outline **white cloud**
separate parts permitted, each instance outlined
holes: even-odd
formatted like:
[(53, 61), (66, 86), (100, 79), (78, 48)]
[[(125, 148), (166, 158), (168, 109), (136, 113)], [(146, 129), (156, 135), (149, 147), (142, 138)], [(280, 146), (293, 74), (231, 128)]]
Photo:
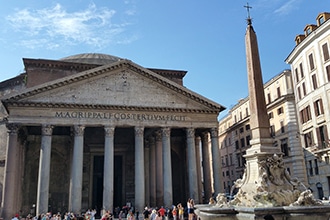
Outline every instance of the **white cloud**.
[[(82, 44), (98, 48), (102, 48), (112, 44), (118, 43), (117, 38), (127, 30), (128, 23), (114, 24), (112, 20), (117, 11), (106, 8), (97, 8), (94, 4), (90, 5), (85, 9), (81, 11), (69, 13), (59, 4), (58, 4), (51, 8), (46, 8), (38, 10), (34, 10), (26, 9), (18, 10), (13, 14), (6, 17), (14, 31), (18, 32), (25, 39), (20, 41), (21, 45), (28, 48), (44, 47), (51, 48), (56, 48), (68, 45), (78, 45)], [(125, 41), (125, 43), (130, 43), (130, 41)], [(133, 36), (131, 39), (135, 39)]]
[(290, 14), (293, 10), (297, 9), (299, 4), (300, 0), (287, 0), (289, 1), (285, 1), (285, 3), (280, 7), (274, 11), (275, 14), (284, 15)]

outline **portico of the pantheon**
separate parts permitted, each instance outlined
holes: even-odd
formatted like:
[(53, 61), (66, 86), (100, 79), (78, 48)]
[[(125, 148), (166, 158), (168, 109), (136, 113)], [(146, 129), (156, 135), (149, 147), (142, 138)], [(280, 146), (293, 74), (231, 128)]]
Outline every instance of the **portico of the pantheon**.
[(199, 203), (220, 191), (220, 159), (218, 141), (218, 114), (224, 107), (184, 87), (182, 82), (187, 71), (145, 68), (129, 60), (103, 54), (80, 54), (58, 60), (36, 59), (23, 59), (25, 72), (13, 78), (0, 83), (0, 169), (0, 183), (2, 187), (1, 217), (8, 219), (16, 213), (23, 215), (33, 212), (38, 214), (50, 211), (54, 213), (69, 211), (80, 214), (90, 208), (101, 210), (112, 210), (116, 207), (130, 205), (141, 211), (146, 206), (156, 207), (165, 206), (169, 207), (180, 202), (184, 204), (189, 197)]

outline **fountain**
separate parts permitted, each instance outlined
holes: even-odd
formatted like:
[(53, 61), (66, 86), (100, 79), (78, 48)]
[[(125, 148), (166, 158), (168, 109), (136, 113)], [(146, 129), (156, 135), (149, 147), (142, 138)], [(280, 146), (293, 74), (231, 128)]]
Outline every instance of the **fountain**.
[(250, 220), (254, 219), (295, 220), (330, 220), (330, 206), (322, 204), (322, 201), (314, 198), (312, 193), (296, 178), (291, 178), (283, 165), (283, 161), (282, 156), (275, 154), (266, 159), (258, 162), (259, 166), (259, 179), (254, 181), (254, 186), (248, 183), (247, 169), (242, 179), (236, 180), (233, 188), (237, 187), (239, 190), (234, 199), (228, 202), (225, 194), (219, 193), (216, 199), (216, 203), (208, 205), (196, 205), (196, 214), (200, 220)]
[(310, 191), (296, 178), (292, 178), (285, 167), (280, 149), (273, 146), (273, 140), (270, 135), (269, 129), (270, 127), (265, 100), (257, 40), (249, 13), (250, 6), (247, 5), (248, 12), (246, 36), (245, 35), (247, 65), (250, 108), (250, 126), (252, 137), (250, 143), (251, 147), (247, 151), (245, 156), (246, 160), (246, 167), (242, 179), (236, 180), (233, 187), (239, 189), (233, 200), (228, 203), (225, 194), (218, 193), (215, 204), (203, 205), (196, 205), (195, 212), (199, 219), (204, 220), (260, 220), (264, 219), (273, 220), (330, 220), (330, 205), (323, 205), (322, 201), (315, 199)]

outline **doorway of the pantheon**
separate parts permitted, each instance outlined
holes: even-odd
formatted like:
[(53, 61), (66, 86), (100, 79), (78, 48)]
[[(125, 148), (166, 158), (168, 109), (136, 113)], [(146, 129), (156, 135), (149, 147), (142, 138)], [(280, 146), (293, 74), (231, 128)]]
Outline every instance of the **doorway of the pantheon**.
[[(94, 207), (97, 211), (97, 213), (100, 213), (103, 204), (103, 194), (104, 160), (104, 155), (94, 155), (93, 161), (92, 194), (92, 207)], [(121, 155), (115, 155), (114, 158), (114, 179), (113, 177), (114, 184), (113, 207), (120, 207), (123, 203), (123, 167), (123, 156)]]

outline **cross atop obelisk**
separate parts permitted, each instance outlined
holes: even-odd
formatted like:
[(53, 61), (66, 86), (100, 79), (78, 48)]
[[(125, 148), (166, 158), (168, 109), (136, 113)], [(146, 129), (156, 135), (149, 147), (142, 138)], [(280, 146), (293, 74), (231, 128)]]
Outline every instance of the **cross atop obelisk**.
[(247, 18), (247, 22), (249, 25), (252, 24), (252, 20), (250, 16), (250, 9), (252, 9), (251, 5), (250, 7), (248, 2), (247, 1), (247, 5), (243, 6), (244, 7), (247, 9), (248, 17)]

